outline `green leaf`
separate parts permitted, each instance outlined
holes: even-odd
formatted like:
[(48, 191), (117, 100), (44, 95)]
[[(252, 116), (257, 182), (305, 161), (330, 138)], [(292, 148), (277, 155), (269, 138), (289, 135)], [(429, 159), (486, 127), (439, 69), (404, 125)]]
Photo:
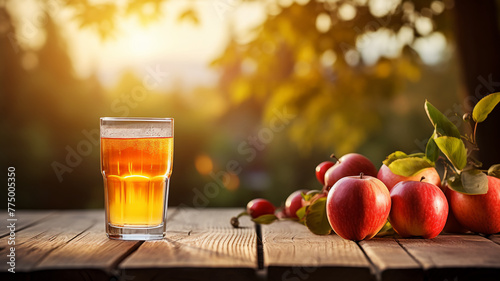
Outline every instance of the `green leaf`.
[(463, 171), (460, 176), (456, 175), (448, 179), (448, 183), (449, 187), (455, 191), (466, 194), (473, 195), (482, 194), (486, 194), (488, 190), (488, 180), (486, 174), (485, 174), (479, 170), (475, 169), (470, 169), (472, 170)]
[(398, 175), (405, 176), (411, 176), (417, 173), (421, 170), (426, 168), (433, 167), (433, 164), (427, 160), (423, 158), (415, 157), (408, 158), (398, 159), (391, 163), (388, 167), (393, 173)]
[(308, 206), (304, 206), (302, 207), (296, 211), (296, 214), (299, 219), (299, 221), (302, 221), (305, 217), (307, 209)]
[(495, 107), (500, 101), (500, 92), (496, 93), (494, 93), (486, 96), (481, 99), (475, 106), (472, 113), (473, 120), (478, 123), (483, 122)]
[(439, 156), (439, 149), (437, 145), (434, 140), (436, 134), (435, 131), (428, 141), (426, 146), (426, 150), (425, 155), (428, 160), (434, 163), (438, 158)]
[(313, 233), (319, 235), (326, 235), (331, 233), (332, 229), (328, 221), (326, 211), (326, 198), (323, 197), (318, 199), (313, 203), (309, 206), (307, 214), (306, 213), (305, 223), (309, 230)]
[(488, 170), (488, 175), (491, 176), (495, 177), (500, 179), (500, 164), (494, 164), (496, 165), (492, 165)]
[(314, 190), (307, 193), (308, 194), (304, 193), (301, 193), (301, 197), (306, 201), (310, 201), (314, 196), (322, 192), (318, 190)]
[(425, 153), (419, 152), (417, 153), (413, 153), (408, 155), (408, 157), (417, 157), (421, 158), (425, 157)]
[(405, 153), (401, 151), (396, 151), (386, 157), (386, 159), (382, 162), (387, 166), (388, 166), (394, 161), (399, 159), (403, 159), (408, 157), (409, 156)]
[(442, 137), (438, 137), (434, 139), (435, 142), (441, 151), (443, 152), (453, 165), (453, 166), (459, 170), (461, 170), (466, 167), (467, 161), (467, 151), (463, 142), (460, 138), (444, 136)]
[(430, 103), (426, 99), (425, 106), (425, 110), (431, 122), (438, 134), (445, 136), (454, 137), (459, 139), (461, 138), (460, 133), (457, 127), (444, 115), (436, 108)]
[(381, 237), (395, 234), (395, 232), (392, 226), (389, 221), (387, 221), (380, 231), (376, 234), (376, 237)]
[(252, 219), (253, 222), (260, 224), (269, 224), (273, 222), (278, 219), (275, 214), (266, 214), (268, 215), (263, 215), (256, 218)]

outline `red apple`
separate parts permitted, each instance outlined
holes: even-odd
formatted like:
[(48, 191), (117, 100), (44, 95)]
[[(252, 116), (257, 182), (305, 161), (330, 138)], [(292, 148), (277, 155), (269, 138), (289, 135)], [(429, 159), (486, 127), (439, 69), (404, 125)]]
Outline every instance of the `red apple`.
[(395, 185), (391, 191), (392, 208), (389, 217), (389, 221), (396, 232), (403, 237), (419, 236), (425, 238), (434, 238), (442, 231), (445, 225), (448, 214), (448, 204), (445, 196), (441, 189), (435, 185), (430, 183), (417, 181), (404, 181)]
[(446, 185), (448, 184), (443, 184), (445, 185), (441, 187), (447, 199), (449, 210), (447, 219), (443, 232), (450, 233), (467, 233), (468, 231), (465, 227), (460, 224), (455, 217), (451, 208), (451, 201), (450, 203), (451, 194), (452, 190)]
[(296, 214), (297, 210), (299, 210), (302, 206), (302, 198), (301, 193), (306, 193), (310, 190), (303, 189), (302, 190), (298, 190), (289, 195), (290, 196), (286, 199), (285, 206), (285, 213), (287, 217), (292, 218), (298, 218)]
[(327, 216), (329, 222), (333, 230), (340, 236), (346, 239), (357, 241), (373, 238), (385, 224), (391, 208), (391, 202), (389, 192), (383, 183), (375, 177), (361, 175), (357, 176), (350, 176), (342, 178), (335, 183), (328, 194), (326, 206)]
[(383, 164), (378, 172), (377, 177), (379, 179), (386, 185), (389, 191), (398, 183), (402, 181), (420, 181), (421, 178), (424, 177), (426, 182), (433, 184), (437, 186), (441, 186), (441, 180), (439, 175), (434, 167), (431, 167), (423, 169), (414, 175), (407, 177), (395, 174), (384, 164)]
[(326, 171), (325, 176), (325, 191), (327, 191), (339, 180), (344, 177), (349, 176), (357, 176), (361, 173), (367, 176), (377, 177), (377, 170), (371, 161), (363, 155), (355, 153), (350, 153), (343, 156), (338, 160), (336, 164)]
[(325, 161), (317, 165), (315, 171), (316, 177), (323, 187), (325, 184), (325, 174), (328, 169), (332, 167), (335, 163), (330, 161)]
[(273, 206), (268, 200), (259, 198), (258, 199), (254, 199), (247, 203), (247, 212), (252, 218), (256, 218), (261, 216), (264, 215), (270, 214), (274, 214), (275, 210), (274, 204)]
[(471, 231), (486, 234), (491, 234), (500, 232), (500, 179), (491, 176), (487, 176), (488, 180), (488, 191), (486, 194), (476, 195), (469, 195), (450, 190), (450, 202), (453, 213), (459, 223)]

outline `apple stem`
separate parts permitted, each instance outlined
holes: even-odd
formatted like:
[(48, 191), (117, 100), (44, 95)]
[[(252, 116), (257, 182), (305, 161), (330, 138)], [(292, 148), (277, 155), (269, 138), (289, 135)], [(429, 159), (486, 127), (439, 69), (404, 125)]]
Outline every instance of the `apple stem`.
[(420, 180), (421, 183), (423, 180), (425, 180), (425, 177), (423, 175)]
[(336, 155), (332, 153), (330, 156), (330, 158), (334, 159), (338, 162), (340, 163), (341, 161), (335, 156)]
[(444, 186), (445, 185), (448, 174), (448, 166), (446, 165), (444, 165), (444, 170), (443, 179), (441, 181), (441, 186)]
[(477, 127), (478, 123), (476, 122), (474, 126), (473, 134), (473, 138), (471, 139), (473, 139), (473, 143), (476, 144), (476, 135)]
[(362, 171), (360, 174), (360, 179), (364, 179), (363, 178), (364, 173)]

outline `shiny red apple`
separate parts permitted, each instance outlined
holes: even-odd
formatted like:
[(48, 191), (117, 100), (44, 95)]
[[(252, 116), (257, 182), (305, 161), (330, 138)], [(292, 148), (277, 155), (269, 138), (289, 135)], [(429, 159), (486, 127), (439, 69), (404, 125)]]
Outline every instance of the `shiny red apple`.
[(391, 203), (389, 191), (381, 181), (374, 177), (362, 175), (344, 177), (336, 182), (328, 193), (326, 208), (328, 220), (333, 230), (340, 236), (346, 239), (357, 241), (373, 238), (385, 224), (391, 208)]
[(303, 189), (302, 190), (298, 190), (289, 195), (290, 196), (286, 199), (285, 206), (285, 213), (287, 217), (292, 218), (299, 218), (296, 214), (297, 210), (299, 210), (302, 206), (302, 198), (301, 193), (306, 193), (310, 190)]
[(437, 186), (441, 186), (441, 180), (439, 175), (434, 167), (431, 167), (423, 169), (414, 175), (408, 177), (394, 174), (384, 163), (379, 170), (377, 176), (377, 178), (381, 180), (388, 187), (389, 191), (398, 183), (402, 181), (419, 181), (422, 177), (425, 177), (425, 181), (429, 183), (433, 184)]
[(500, 179), (491, 176), (487, 176), (488, 180), (488, 191), (486, 194), (476, 195), (469, 195), (450, 190), (450, 197), (451, 209), (458, 222), (466, 228), (474, 232), (486, 234), (491, 234), (500, 232)]
[(448, 212), (448, 204), (445, 196), (441, 189), (435, 185), (430, 183), (418, 181), (404, 181), (396, 184), (390, 192), (391, 196), (392, 206), (389, 218), (390, 223), (396, 232), (403, 237), (408, 237), (417, 236), (430, 239), (436, 237), (443, 229), (446, 223)]
[(325, 175), (326, 171), (334, 165), (335, 165), (335, 163), (331, 161), (325, 161), (317, 165), (315, 171), (316, 177), (323, 187), (325, 184)]
[(356, 176), (362, 173), (367, 176), (377, 177), (377, 170), (371, 161), (363, 155), (355, 153), (350, 153), (345, 155), (338, 159), (337, 163), (327, 170), (325, 174), (325, 191), (327, 191), (339, 180), (344, 177), (349, 176)]

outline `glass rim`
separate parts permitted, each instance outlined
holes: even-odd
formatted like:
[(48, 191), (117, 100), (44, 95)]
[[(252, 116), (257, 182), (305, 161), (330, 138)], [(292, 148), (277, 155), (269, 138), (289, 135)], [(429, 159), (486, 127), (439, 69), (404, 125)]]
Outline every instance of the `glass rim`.
[(100, 117), (101, 122), (102, 121), (117, 121), (136, 122), (163, 122), (172, 121), (175, 119), (173, 118), (167, 118), (147, 117)]

